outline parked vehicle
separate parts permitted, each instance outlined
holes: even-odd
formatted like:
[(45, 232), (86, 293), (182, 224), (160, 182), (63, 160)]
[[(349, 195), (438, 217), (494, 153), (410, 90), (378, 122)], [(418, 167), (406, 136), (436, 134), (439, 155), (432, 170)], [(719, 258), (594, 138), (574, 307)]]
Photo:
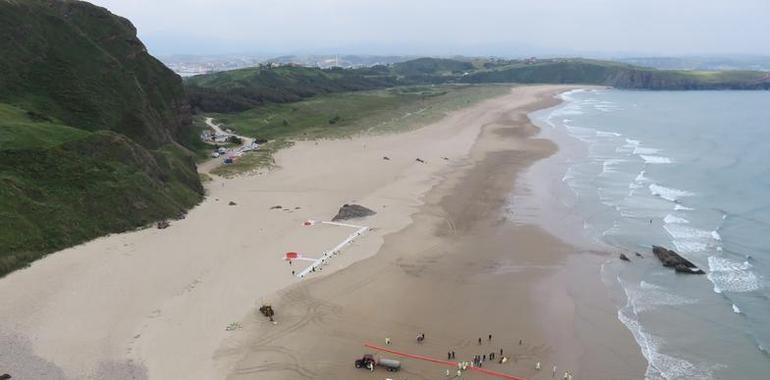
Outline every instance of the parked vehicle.
[(356, 368), (365, 368), (369, 369), (373, 371), (375, 367), (379, 366), (385, 368), (387, 371), (394, 372), (399, 370), (401, 365), (398, 360), (382, 358), (378, 360), (375, 359), (372, 354), (365, 354), (362, 358), (356, 359), (354, 364)]

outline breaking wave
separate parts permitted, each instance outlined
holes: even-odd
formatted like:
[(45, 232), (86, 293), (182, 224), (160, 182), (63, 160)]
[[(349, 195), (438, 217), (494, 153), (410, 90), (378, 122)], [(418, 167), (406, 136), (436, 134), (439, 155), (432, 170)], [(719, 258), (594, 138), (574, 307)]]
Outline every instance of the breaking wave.
[(665, 187), (657, 184), (651, 184), (648, 188), (652, 194), (659, 197), (672, 202), (676, 202), (678, 200), (683, 197), (687, 197), (695, 195), (694, 193), (684, 190), (672, 188)]
[(718, 293), (727, 292), (739, 293), (759, 290), (761, 286), (759, 277), (751, 270), (752, 266), (749, 262), (739, 262), (733, 261), (721, 256), (711, 256), (708, 258), (709, 270), (708, 277), (714, 286), (714, 292)]

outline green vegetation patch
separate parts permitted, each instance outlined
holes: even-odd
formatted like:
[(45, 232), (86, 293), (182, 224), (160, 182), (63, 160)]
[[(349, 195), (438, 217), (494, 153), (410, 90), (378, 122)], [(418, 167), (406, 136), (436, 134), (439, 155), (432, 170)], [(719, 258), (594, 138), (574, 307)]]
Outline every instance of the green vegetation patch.
[(87, 241), (101, 235), (134, 229), (160, 219), (175, 217), (202, 200), (202, 188), (197, 174), (190, 163), (191, 157), (177, 146), (170, 145), (151, 151), (114, 132), (101, 131), (88, 134), (82, 138), (54, 146), (31, 149), (0, 149), (0, 276), (23, 266), (48, 253)]
[(67, 126), (41, 115), (35, 114), (10, 105), (0, 103), (0, 150), (13, 149), (45, 148), (85, 137), (89, 132)]
[(298, 102), (286, 104), (270, 104), (237, 114), (215, 114), (216, 120), (235, 130), (240, 134), (260, 139), (272, 140), (277, 139), (307, 139), (347, 137), (361, 132), (374, 133), (392, 132), (416, 127), (439, 119), (447, 113), (470, 105), (484, 99), (501, 95), (509, 91), (510, 86), (499, 86), (446, 85), (442, 86), (428, 86), (398, 87), (393, 89), (325, 95)]
[(258, 151), (245, 153), (233, 163), (217, 167), (210, 173), (221, 176), (229, 177), (263, 168), (270, 168), (274, 166), (273, 154), (279, 150), (290, 145), (290, 140), (298, 140), (348, 137), (362, 133), (385, 133), (402, 131), (418, 127), (440, 119), (450, 112), (489, 98), (505, 94), (510, 90), (510, 86), (494, 85), (444, 85), (440, 86), (420, 86), (398, 87), (392, 89), (323, 95), (299, 102), (284, 104), (270, 104), (237, 114), (216, 114), (215, 119), (239, 134), (269, 141), (261, 146)]

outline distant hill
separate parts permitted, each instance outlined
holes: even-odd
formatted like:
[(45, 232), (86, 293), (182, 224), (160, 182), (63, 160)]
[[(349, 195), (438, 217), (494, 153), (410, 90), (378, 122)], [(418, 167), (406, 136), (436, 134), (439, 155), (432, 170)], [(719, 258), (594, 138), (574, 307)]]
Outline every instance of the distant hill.
[(603, 85), (629, 89), (666, 90), (707, 90), (730, 89), (770, 89), (770, 73), (755, 71), (707, 71), (661, 70), (613, 62), (581, 59), (549, 59), (537, 61), (501, 61), (469, 75), (461, 80), (472, 83), (508, 82), (513, 83), (558, 83)]
[(385, 66), (381, 65), (363, 68), (344, 69), (340, 68), (325, 69), (293, 66), (272, 67), (268, 65), (190, 77), (185, 81), (191, 105), (198, 112), (239, 112), (267, 103), (280, 103), (291, 102), (321, 94), (348, 91), (366, 90), (405, 85), (460, 83), (543, 83), (604, 85), (632, 89), (667, 90), (722, 89), (770, 89), (770, 79), (767, 72), (753, 71), (706, 71), (660, 70), (616, 62), (581, 59), (538, 59), (516, 60), (486, 59), (465, 60), (437, 58), (420, 58)]
[(399, 83), (394, 76), (390, 76), (386, 66), (376, 66), (371, 68), (351, 69), (334, 68), (330, 69), (323, 69), (295, 66), (272, 67), (268, 65), (190, 77), (185, 81), (189, 100), (193, 109), (208, 112), (239, 112), (266, 103), (283, 103), (296, 101), (313, 96), (328, 93), (375, 89), (395, 86)]
[(710, 71), (719, 70), (723, 71), (732, 70), (770, 71), (770, 56), (743, 56), (731, 57), (709, 56), (688, 56), (686, 57), (646, 57), (624, 58), (618, 59), (619, 62), (642, 66), (668, 70), (706, 70)]
[(190, 140), (192, 132), (189, 107), (180, 78), (147, 53), (130, 22), (89, 3), (70, 0), (26, 0), (22, 1), (0, 1), (0, 107), (0, 275), (20, 267), (45, 254), (105, 234), (134, 228), (159, 219), (178, 215), (201, 200), (202, 189), (192, 157), (182, 145)]
[(396, 63), (391, 66), (391, 70), (393, 74), (411, 77), (426, 75), (460, 75), (466, 72), (474, 70), (474, 65), (470, 62), (451, 59), (439, 58), (420, 58), (408, 61)]

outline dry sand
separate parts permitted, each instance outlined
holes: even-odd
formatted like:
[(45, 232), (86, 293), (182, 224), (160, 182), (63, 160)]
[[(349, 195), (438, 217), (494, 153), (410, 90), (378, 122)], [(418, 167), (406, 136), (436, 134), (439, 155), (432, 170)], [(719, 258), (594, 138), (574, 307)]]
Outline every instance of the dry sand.
[[(514, 90), (511, 96), (500, 99), (493, 120), (475, 121), (471, 128), (483, 130), (464, 163), (444, 172), (407, 228), (388, 235), (377, 255), (352, 265), (334, 275), (297, 284), (279, 292), (274, 298), (280, 324), (271, 326), (262, 317), (251, 315), (243, 321), (244, 333), (227, 341), (217, 355), (222, 359), (239, 360), (228, 379), (354, 379), (373, 378), (368, 371), (354, 368), (353, 359), (373, 350), (363, 348), (364, 341), (382, 345), (388, 336), (392, 349), (446, 359), (448, 351), (455, 351), (457, 359), (470, 361), (474, 355), (484, 355), (501, 350), (512, 360), (505, 364), (486, 362), (485, 368), (534, 379), (553, 379), (552, 366), (557, 365), (557, 379), (569, 370), (574, 379), (642, 379), (646, 364), (630, 333), (620, 323), (598, 274), (606, 255), (586, 252), (563, 243), (536, 226), (510, 222), (502, 211), (514, 188), (516, 175), (535, 161), (551, 154), (557, 149), (552, 142), (531, 137), (538, 131), (525, 116), (529, 112), (555, 103), (552, 96), (563, 87), (528, 87)], [(406, 359), (403, 370), (394, 376), (379, 369), (375, 378), (412, 379), (445, 379), (446, 366)], [(488, 378), (481, 374), (465, 373), (462, 378), (475, 379)], [(415, 338), (418, 333), (426, 333), (426, 341), (418, 344)], [(534, 369), (540, 361), (542, 370)]]
[[(492, 331), (496, 343), (518, 354), (514, 371), (537, 356), (579, 369), (595, 367), (582, 361), (595, 352), (586, 339), (601, 339), (603, 352), (613, 355), (595, 360), (614, 363), (609, 374), (638, 373), (640, 355), (601, 293), (596, 299), (601, 336), (582, 337), (569, 283), (588, 260), (568, 260), (571, 249), (534, 227), (514, 227), (496, 218), (496, 211), (513, 182), (515, 171), (554, 150), (550, 142), (531, 140), (525, 113), (548, 102), (561, 87), (535, 86), (516, 88), (509, 94), (453, 113), (437, 123), (407, 133), (318, 142), (302, 142), (277, 154), (278, 169), (264, 174), (210, 182), (207, 200), (165, 230), (149, 229), (105, 237), (51, 255), (0, 280), (0, 370), (21, 379), (71, 378), (126, 379), (218, 379), (231, 373), (233, 378), (355, 378), (368, 375), (353, 370), (352, 358), (362, 352), (360, 342), (391, 336), (398, 346), (443, 355), (449, 347), (466, 356), (478, 350), (471, 340)], [(327, 266), (302, 281), (292, 276), (283, 255), (288, 250), (316, 257), (352, 231), (328, 226), (303, 227), (305, 219), (330, 220), (341, 204), (355, 201), (379, 213), (354, 223), (373, 227)], [(270, 325), (254, 312), (261, 301), (276, 304), (279, 325)], [(440, 370), (418, 363), (407, 363), (409, 378), (427, 378)], [(417, 330), (429, 335), (424, 347), (411, 345)], [(228, 332), (225, 327), (238, 320), (244, 328)], [(596, 285), (591, 280), (579, 281), (587, 290)], [(517, 348), (512, 342), (522, 337), (526, 344)], [(594, 265), (583, 270), (591, 278)]]

